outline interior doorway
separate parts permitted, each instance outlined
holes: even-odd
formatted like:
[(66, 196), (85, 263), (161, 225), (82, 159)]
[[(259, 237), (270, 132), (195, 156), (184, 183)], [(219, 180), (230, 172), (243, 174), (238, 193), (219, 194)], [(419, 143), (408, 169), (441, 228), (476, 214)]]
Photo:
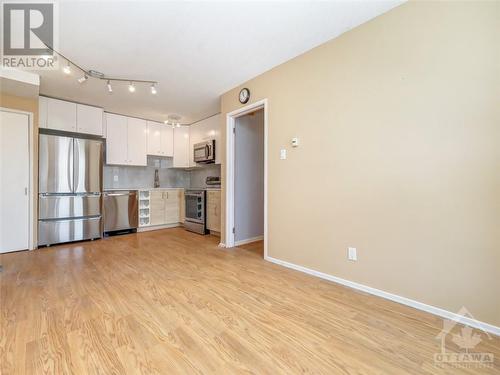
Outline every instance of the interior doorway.
[(33, 211), (31, 195), (32, 190), (31, 173), (32, 169), (31, 162), (32, 145), (31, 138), (31, 114), (1, 108), (0, 113), (0, 253), (32, 249), (32, 221)]
[(227, 119), (226, 182), (226, 226), (225, 247), (239, 246), (261, 254), (266, 258), (267, 254), (267, 135), (268, 131), (267, 120), (267, 100), (263, 100), (227, 114)]

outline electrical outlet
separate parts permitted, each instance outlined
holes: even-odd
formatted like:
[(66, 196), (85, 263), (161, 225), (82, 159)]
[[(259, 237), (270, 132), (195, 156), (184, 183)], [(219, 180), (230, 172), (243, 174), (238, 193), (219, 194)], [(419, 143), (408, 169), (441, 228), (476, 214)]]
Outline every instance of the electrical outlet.
[(118, 182), (119, 180), (119, 179), (118, 175), (114, 175), (113, 180), (114, 182)]
[(352, 247), (349, 247), (348, 250), (348, 259), (352, 261), (357, 261), (357, 249)]

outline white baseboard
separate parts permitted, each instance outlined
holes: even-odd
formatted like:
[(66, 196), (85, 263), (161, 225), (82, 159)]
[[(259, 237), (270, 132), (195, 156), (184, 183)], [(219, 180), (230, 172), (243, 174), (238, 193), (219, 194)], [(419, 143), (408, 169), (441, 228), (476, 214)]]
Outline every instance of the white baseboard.
[(173, 223), (175, 224), (171, 224), (161, 225), (151, 226), (139, 227), (137, 230), (137, 232), (144, 232), (157, 230), (173, 228), (178, 227), (183, 225), (180, 223)]
[(436, 315), (449, 320), (455, 321), (468, 326), (482, 330), (495, 335), (500, 336), (500, 327), (499, 327), (448, 311), (443, 309), (410, 299), (361, 284), (311, 269), (268, 256), (265, 256), (265, 260), (295, 270), (324, 279), (374, 295)]
[(238, 246), (251, 243), (253, 242), (262, 241), (264, 238), (263, 234), (262, 236), (259, 236), (246, 239), (245, 240), (235, 241), (235, 246)]

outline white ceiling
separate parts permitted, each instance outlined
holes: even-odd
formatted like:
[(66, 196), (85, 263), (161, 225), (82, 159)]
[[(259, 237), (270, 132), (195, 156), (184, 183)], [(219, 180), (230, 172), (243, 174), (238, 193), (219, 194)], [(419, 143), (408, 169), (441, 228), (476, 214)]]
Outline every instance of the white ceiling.
[(59, 3), (59, 51), (85, 68), (98, 70), (110, 76), (159, 81), (158, 95), (154, 96), (149, 93), (149, 86), (138, 86), (134, 95), (128, 92), (126, 83), (114, 85), (113, 95), (107, 93), (105, 82), (91, 79), (81, 85), (76, 82), (77, 75), (66, 76), (60, 71), (41, 71), (40, 93), (47, 95), (102, 106), (108, 111), (162, 121), (171, 113), (182, 115), (182, 123), (188, 123), (218, 112), (220, 95), (241, 83), (343, 33), (348, 30), (400, 4), (399, 0), (387, 1), (283, 2), (224, 2), (68, 1)]

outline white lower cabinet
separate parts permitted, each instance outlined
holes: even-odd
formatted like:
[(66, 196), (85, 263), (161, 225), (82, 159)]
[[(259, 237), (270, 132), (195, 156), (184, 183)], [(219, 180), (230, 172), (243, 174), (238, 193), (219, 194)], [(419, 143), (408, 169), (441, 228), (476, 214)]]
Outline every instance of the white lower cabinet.
[(146, 190), (140, 192), (139, 216), (140, 218), (140, 227), (171, 225), (177, 224), (183, 221), (183, 206), (182, 202), (183, 198), (183, 189), (153, 189), (148, 191)]

